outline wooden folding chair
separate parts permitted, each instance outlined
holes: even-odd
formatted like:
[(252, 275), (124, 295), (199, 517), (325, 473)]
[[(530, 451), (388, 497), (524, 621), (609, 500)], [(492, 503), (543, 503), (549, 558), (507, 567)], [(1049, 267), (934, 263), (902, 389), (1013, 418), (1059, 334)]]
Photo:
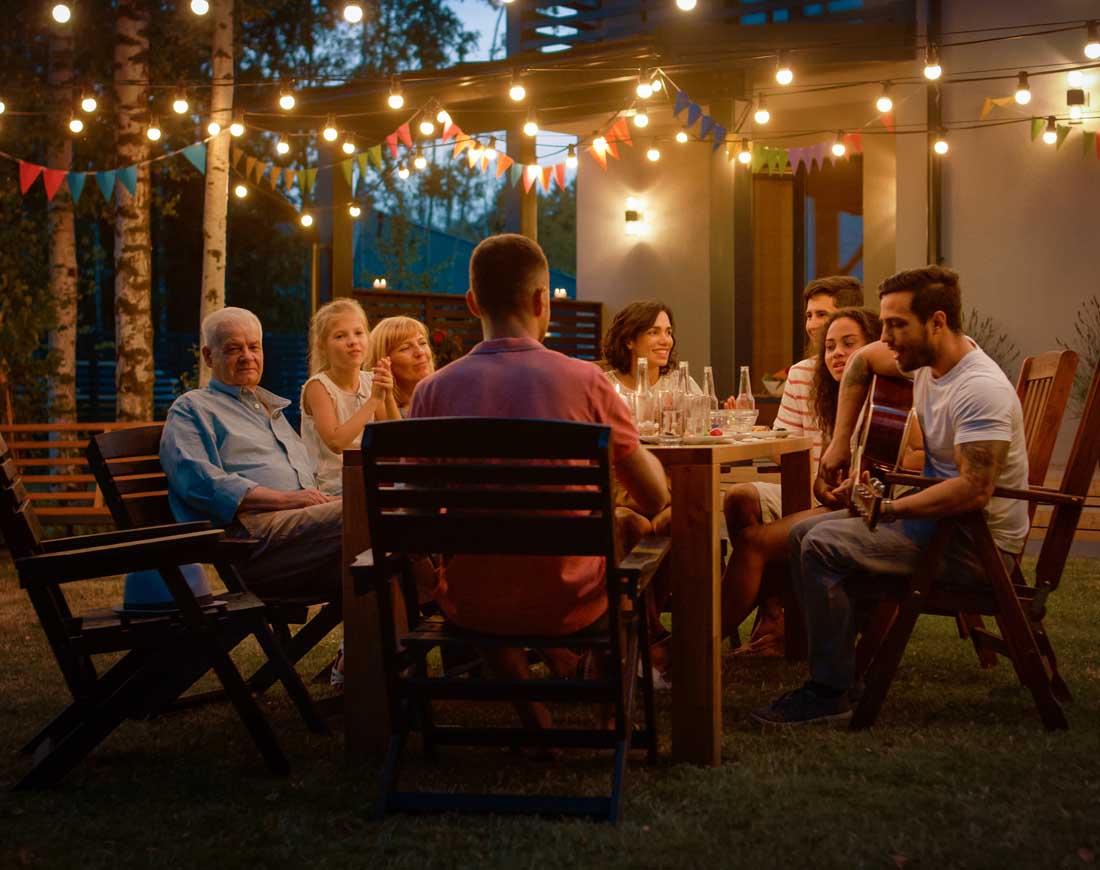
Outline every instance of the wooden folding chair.
[[(159, 446), (164, 424), (159, 424), (103, 433), (92, 438), (85, 454), (113, 518), (118, 526), (125, 529), (175, 523), (169, 502), (167, 480), (159, 459)], [(340, 603), (328, 601), (308, 602), (264, 597), (269, 620), (287, 658), (295, 664), (328, 635), (342, 620)], [(247, 680), (250, 690), (260, 692), (270, 687), (279, 677), (272, 662), (267, 662)], [(310, 603), (322, 604), (320, 611), (310, 620), (308, 615)], [(290, 625), (303, 625), (296, 633), (291, 634)]]
[[(919, 571), (911, 579), (894, 622), (871, 663), (866, 676), (866, 687), (852, 719), (851, 728), (866, 728), (874, 723), (918, 617), (925, 614), (955, 616), (960, 612), (994, 617), (1001, 634), (975, 627), (970, 630), (976, 645), (1010, 658), (1021, 682), (1032, 692), (1043, 724), (1049, 730), (1069, 728), (1061, 703), (1070, 701), (1070, 693), (1057, 668), (1057, 659), (1043, 623), (1048, 595), (1058, 587), (1100, 454), (1100, 366), (1095, 373), (1059, 490), (1030, 485), (1026, 490), (994, 489), (994, 497), (1024, 500), (1030, 505), (1053, 505), (1053, 515), (1038, 558), (1035, 585), (1028, 585), (1017, 563), (1011, 572), (1004, 567), (981, 511), (942, 520)], [(950, 586), (951, 577), (940, 577), (940, 558), (956, 525), (965, 526), (976, 543), (990, 586), (960, 589)], [(938, 480), (908, 475), (888, 475), (887, 483), (923, 487), (934, 485)]]
[[(616, 565), (609, 429), (605, 426), (542, 420), (448, 418), (368, 424), (361, 443), (372, 548), (352, 565), (357, 592), (378, 594), (392, 735), (384, 769), (378, 811), (450, 811), (590, 816), (618, 822), (622, 811), (622, 793), (628, 748), (645, 748), (651, 761), (656, 758), (657, 740), (645, 607), (649, 582), (670, 548), (668, 538), (646, 538)], [(401, 560), (416, 552), (455, 555), (602, 556), (607, 566), (607, 628), (568, 637), (521, 635), (500, 636), (462, 630), (439, 621), (421, 621), (410, 630), (397, 633), (390, 579)], [(429, 759), (440, 745), (565, 747), (614, 750), (611, 795), (595, 797), (407, 792), (398, 790), (401, 754), (409, 732), (418, 727)], [(484, 648), (569, 648), (607, 656), (610, 671), (596, 679), (497, 679), (430, 675), (425, 660), (430, 649), (459, 643)], [(541, 731), (436, 724), (432, 701), (605, 703), (615, 709), (613, 729), (555, 727)], [(639, 659), (641, 663), (645, 727), (636, 730), (633, 721)]]
[[(190, 523), (46, 540), (5, 442), (0, 437), (0, 528), (13, 556), (22, 587), (26, 590), (74, 701), (27, 743), (22, 751), (34, 754), (35, 764), (16, 787), (28, 788), (56, 783), (128, 717), (155, 715), (163, 710), (212, 668), (273, 773), (286, 774), (290, 768), (268, 723), (246, 687), (228, 653), (249, 634), (256, 638), (311, 730), (324, 731), (306, 689), (269, 630), (262, 601), (246, 592), (229, 592), (207, 606), (196, 598), (179, 567), (197, 560), (232, 569), (232, 562), (248, 556), (248, 546), (225, 540), (223, 530), (210, 528), (209, 523)], [(135, 613), (102, 608), (74, 615), (64, 591), (71, 583), (142, 570), (158, 570), (172, 595), (176, 608)], [(93, 656), (120, 653), (124, 655), (102, 674), (97, 673)]]

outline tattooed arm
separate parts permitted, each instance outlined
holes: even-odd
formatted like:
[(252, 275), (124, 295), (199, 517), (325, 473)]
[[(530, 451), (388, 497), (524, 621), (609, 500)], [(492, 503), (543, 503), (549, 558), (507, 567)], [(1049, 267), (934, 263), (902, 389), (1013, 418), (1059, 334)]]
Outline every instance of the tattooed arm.
[(946, 480), (924, 490), (908, 495), (893, 502), (894, 514), (899, 517), (934, 517), (958, 514), (984, 508), (992, 496), (997, 476), (1007, 460), (1010, 441), (974, 441), (955, 446), (955, 461), (960, 473), (959, 477)]

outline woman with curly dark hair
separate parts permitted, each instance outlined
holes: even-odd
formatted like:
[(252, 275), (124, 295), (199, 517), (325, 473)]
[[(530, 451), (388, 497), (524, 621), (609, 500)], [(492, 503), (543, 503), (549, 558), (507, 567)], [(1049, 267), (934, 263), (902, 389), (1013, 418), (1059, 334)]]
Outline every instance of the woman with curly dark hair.
[[(603, 338), (602, 351), (606, 366), (605, 374), (620, 393), (634, 392), (637, 388), (637, 359), (642, 357), (647, 359), (650, 387), (658, 389), (665, 385), (661, 381), (676, 371), (674, 320), (671, 309), (660, 301), (643, 301), (629, 304), (617, 313)], [(692, 392), (700, 392), (693, 379), (689, 385)]]

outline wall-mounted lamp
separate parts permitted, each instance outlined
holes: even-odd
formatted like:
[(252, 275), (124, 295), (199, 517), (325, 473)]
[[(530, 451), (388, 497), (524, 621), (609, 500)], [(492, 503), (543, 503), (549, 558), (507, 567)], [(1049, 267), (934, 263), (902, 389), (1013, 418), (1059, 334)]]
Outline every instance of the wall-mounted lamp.
[(372, 285), (374, 289), (387, 289), (387, 280), (383, 277), (373, 279)]
[(559, 299), (568, 298), (568, 292), (566, 288), (562, 287), (558, 287), (553, 289), (553, 298)]
[(635, 197), (628, 197), (626, 201), (626, 208), (624, 216), (626, 236), (638, 236), (645, 235), (648, 231), (644, 202)]

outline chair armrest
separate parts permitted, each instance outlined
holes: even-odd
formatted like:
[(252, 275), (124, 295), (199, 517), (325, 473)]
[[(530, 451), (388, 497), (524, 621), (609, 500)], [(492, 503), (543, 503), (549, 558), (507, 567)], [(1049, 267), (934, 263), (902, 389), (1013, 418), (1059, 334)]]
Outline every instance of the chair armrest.
[(636, 595), (645, 589), (663, 562), (671, 547), (671, 537), (648, 536), (639, 541), (635, 546), (620, 562), (616, 567), (616, 574), (624, 580), (628, 594)]
[(361, 595), (377, 590), (380, 584), (387, 583), (394, 575), (402, 573), (405, 564), (402, 558), (391, 555), (386, 556), (383, 565), (376, 567), (373, 548), (369, 548), (360, 553), (351, 563), (350, 568), (356, 594)]
[[(1071, 495), (1043, 487), (1031, 487), (1023, 489), (996, 487), (993, 492), (993, 497), (1020, 500), (1041, 504), (1055, 505), (1060, 504), (1082, 504), (1085, 500), (1080, 496)], [(926, 477), (901, 473), (887, 473), (886, 482), (891, 485), (903, 485), (923, 489), (944, 481), (943, 479)]]
[(196, 563), (214, 563), (225, 556), (224, 550), (219, 547), (224, 532), (221, 528), (180, 535), (175, 535), (103, 546), (74, 549), (56, 553), (45, 553), (15, 560), (22, 587), (57, 584), (81, 580), (124, 574), (129, 572)]
[(85, 549), (90, 547), (105, 546), (162, 537), (211, 530), (211, 522), (199, 521), (185, 523), (151, 526), (94, 534), (57, 538), (42, 542), (43, 551), (47, 553), (62, 552), (74, 549)]

